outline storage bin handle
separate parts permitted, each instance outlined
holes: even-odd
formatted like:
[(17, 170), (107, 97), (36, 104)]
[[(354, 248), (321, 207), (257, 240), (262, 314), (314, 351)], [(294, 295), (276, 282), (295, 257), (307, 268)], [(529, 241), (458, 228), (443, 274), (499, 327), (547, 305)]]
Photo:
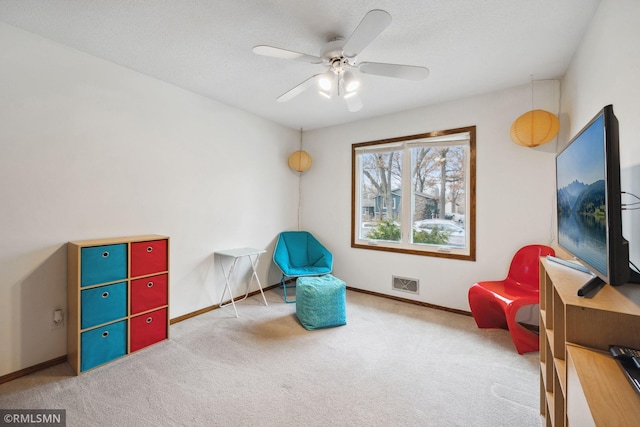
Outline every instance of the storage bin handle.
[(146, 320), (147, 325), (148, 324), (152, 322), (152, 317), (148, 317)]
[(102, 254), (102, 257), (105, 258), (109, 257), (109, 255), (110, 255), (108, 251), (104, 251)]
[(102, 293), (102, 298), (107, 298), (109, 296), (109, 292), (107, 291), (106, 291)]
[(102, 333), (102, 337), (104, 338), (108, 337), (109, 333), (109, 331), (105, 331)]
[(148, 251), (146, 252), (150, 252), (148, 253), (152, 252), (153, 248), (152, 246), (148, 246), (146, 250)]

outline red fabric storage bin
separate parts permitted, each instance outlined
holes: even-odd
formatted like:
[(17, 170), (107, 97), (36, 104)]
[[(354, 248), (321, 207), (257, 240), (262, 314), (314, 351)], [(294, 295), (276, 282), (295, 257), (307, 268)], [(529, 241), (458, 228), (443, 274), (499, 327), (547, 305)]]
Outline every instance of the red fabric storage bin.
[(167, 329), (168, 325), (167, 318), (167, 308), (158, 310), (131, 318), (130, 323), (130, 352), (133, 352), (165, 339), (167, 336)]
[(131, 272), (130, 276), (134, 277), (163, 272), (168, 270), (167, 240), (162, 240), (136, 242), (131, 244)]
[(131, 281), (131, 315), (150, 310), (159, 307), (164, 306), (168, 304), (168, 281), (167, 274), (160, 275), (137, 279)]

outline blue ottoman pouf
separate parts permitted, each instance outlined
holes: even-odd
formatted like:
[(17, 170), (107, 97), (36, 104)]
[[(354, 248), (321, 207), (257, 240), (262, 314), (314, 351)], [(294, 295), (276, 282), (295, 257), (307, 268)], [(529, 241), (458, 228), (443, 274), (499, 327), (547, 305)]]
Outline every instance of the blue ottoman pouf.
[(329, 274), (320, 276), (304, 277), (299, 277), (296, 282), (296, 314), (303, 327), (308, 330), (312, 330), (340, 326), (346, 324), (346, 284), (341, 280)]

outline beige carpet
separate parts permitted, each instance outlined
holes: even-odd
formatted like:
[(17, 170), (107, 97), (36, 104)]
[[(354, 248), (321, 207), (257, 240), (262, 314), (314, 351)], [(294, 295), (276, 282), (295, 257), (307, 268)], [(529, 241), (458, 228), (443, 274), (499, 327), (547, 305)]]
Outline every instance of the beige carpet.
[(239, 319), (235, 319), (232, 308), (219, 309), (171, 326), (171, 339), (79, 376), (73, 376), (69, 365), (62, 364), (0, 386), (0, 409), (66, 409), (68, 426), (489, 426), (539, 426), (539, 366), (537, 353), (518, 356), (506, 330), (478, 330), (472, 318), (351, 291), (347, 293), (347, 326), (308, 332), (295, 319), (295, 304), (284, 304), (277, 289), (266, 292), (270, 307), (261, 306), (259, 295), (238, 304)]

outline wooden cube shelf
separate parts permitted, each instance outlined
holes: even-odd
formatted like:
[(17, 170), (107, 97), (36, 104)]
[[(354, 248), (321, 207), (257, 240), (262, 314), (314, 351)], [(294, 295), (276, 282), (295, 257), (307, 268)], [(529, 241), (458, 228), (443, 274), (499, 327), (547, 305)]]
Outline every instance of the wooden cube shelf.
[(613, 344), (640, 349), (640, 286), (629, 284), (618, 287), (604, 286), (596, 295), (586, 298), (577, 296), (577, 291), (590, 277), (586, 274), (542, 258), (540, 264), (540, 411), (546, 426), (587, 426), (591, 425), (640, 426), (640, 398), (608, 352), (608, 345)]
[(77, 374), (90, 370), (133, 352), (168, 338), (169, 334), (169, 238), (160, 234), (129, 237), (68, 242), (68, 313), (67, 317), (68, 339), (68, 362)]

